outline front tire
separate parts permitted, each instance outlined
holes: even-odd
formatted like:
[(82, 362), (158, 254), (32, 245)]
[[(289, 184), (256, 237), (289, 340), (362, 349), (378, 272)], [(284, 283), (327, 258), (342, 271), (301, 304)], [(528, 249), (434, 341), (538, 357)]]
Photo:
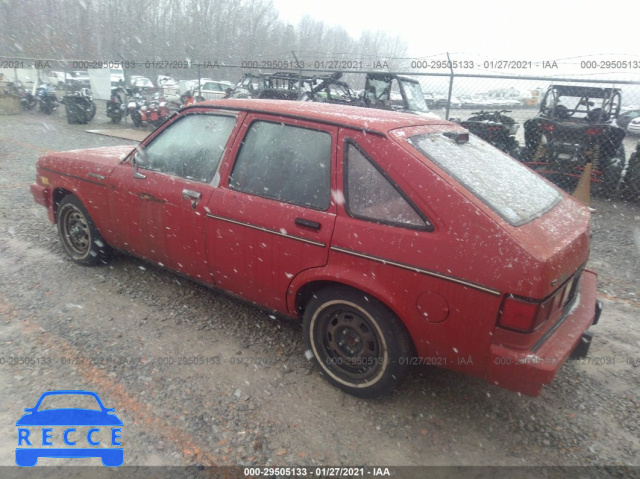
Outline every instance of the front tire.
[(304, 319), (304, 331), (306, 346), (313, 354), (315, 364), (325, 379), (335, 386), (354, 396), (369, 398), (379, 396), (390, 391), (399, 384), (408, 367), (408, 357), (412, 355), (413, 348), (409, 335), (400, 321), (388, 308), (376, 299), (360, 291), (345, 287), (336, 286), (326, 288), (316, 293), (305, 308)]
[(100, 234), (86, 209), (78, 198), (72, 195), (67, 195), (60, 203), (57, 214), (58, 229), (61, 242), (68, 256), (75, 262), (82, 265), (95, 265), (106, 260), (112, 251)]

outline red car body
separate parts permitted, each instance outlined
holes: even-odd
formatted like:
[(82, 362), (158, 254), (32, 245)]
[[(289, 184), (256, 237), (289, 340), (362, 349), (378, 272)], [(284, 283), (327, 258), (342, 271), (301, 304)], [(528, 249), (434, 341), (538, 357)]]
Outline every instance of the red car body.
[[(596, 274), (584, 268), (589, 254), (590, 221), (589, 210), (513, 160), (515, 186), (526, 181), (536, 191), (526, 201), (543, 205), (520, 218), (514, 207), (530, 208), (508, 191), (493, 192), (490, 180), (476, 180), (486, 167), (480, 164), (475, 174), (466, 173), (485, 157), (505, 162), (498, 150), (472, 137), (468, 145), (465, 131), (453, 123), (414, 115), (344, 106), (256, 100), (207, 101), (183, 109), (134, 149), (125, 146), (45, 154), (37, 163), (37, 183), (31, 186), (35, 201), (48, 209), (50, 222), (59, 223), (65, 249), (82, 223), (61, 219), (59, 210), (71, 194), (83, 205), (91, 224), (107, 244), (291, 317), (305, 318), (309, 331), (307, 339), (323, 374), (336, 386), (364, 397), (392, 363), (399, 367), (414, 364), (437, 365), (483, 378), (493, 385), (536, 396), (573, 352), (590, 341), (587, 329), (597, 321), (601, 307), (596, 300)], [(200, 115), (224, 116), (224, 128), (216, 124), (209, 130), (221, 135), (220, 156), (214, 175), (165, 172), (162, 163), (148, 163), (135, 151), (171, 151), (172, 141), (180, 143), (180, 122), (210, 121)], [(326, 320), (308, 311), (318, 298), (337, 290), (363, 295), (364, 301), (341, 299), (337, 302), (365, 318), (353, 331), (349, 326), (352, 316), (340, 310)], [(272, 167), (256, 168), (260, 152), (288, 150), (286, 155), (300, 159), (279, 171), (279, 181), (290, 186), (302, 200), (289, 200), (269, 175)], [(295, 170), (306, 157), (300, 151), (315, 155), (326, 150), (327, 162)], [(322, 170), (322, 186), (309, 195), (311, 170)], [(379, 208), (366, 196), (394, 198), (395, 203)], [(356, 361), (379, 362), (366, 374), (355, 368)], [(387, 194), (368, 189), (364, 177), (375, 179)], [(378, 328), (376, 317), (391, 316), (392, 329)], [(393, 336), (407, 336), (406, 344), (399, 349), (393, 345)], [(368, 315), (367, 302), (375, 303), (375, 313)], [(348, 368), (330, 365), (349, 360)], [(275, 138), (280, 127), (286, 138)]]

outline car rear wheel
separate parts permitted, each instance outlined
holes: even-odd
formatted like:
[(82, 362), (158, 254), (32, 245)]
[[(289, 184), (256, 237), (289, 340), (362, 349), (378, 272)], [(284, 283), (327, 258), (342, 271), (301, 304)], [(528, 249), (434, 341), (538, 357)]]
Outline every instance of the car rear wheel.
[(86, 209), (77, 197), (68, 194), (60, 203), (57, 214), (57, 221), (59, 234), (63, 247), (70, 258), (78, 264), (87, 265), (94, 265), (105, 261), (111, 252), (110, 248), (99, 233)]
[(398, 318), (383, 304), (371, 296), (351, 288), (335, 286), (326, 288), (316, 293), (305, 308), (304, 319), (304, 331), (306, 346), (313, 353), (314, 362), (326, 380), (349, 394), (361, 397), (375, 397), (388, 392), (398, 385), (407, 368), (408, 358), (412, 353), (413, 349), (410, 337)]

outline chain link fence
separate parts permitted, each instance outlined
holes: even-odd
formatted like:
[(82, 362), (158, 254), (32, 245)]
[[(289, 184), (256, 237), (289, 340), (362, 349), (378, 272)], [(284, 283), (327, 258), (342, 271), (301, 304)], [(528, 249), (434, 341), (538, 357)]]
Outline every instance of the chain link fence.
[[(640, 155), (636, 149), (640, 132), (640, 82), (621, 79), (591, 79), (548, 76), (484, 74), (415, 70), (424, 66), (425, 60), (416, 60), (396, 65), (404, 68), (391, 73), (389, 62), (336, 61), (305, 64), (297, 61), (245, 62), (239, 65), (226, 65), (216, 62), (94, 62), (79, 60), (59, 60), (7, 59), (0, 70), (0, 94), (19, 96), (23, 90), (41, 82), (49, 82), (67, 94), (87, 84), (87, 79), (77, 72), (110, 69), (112, 82), (121, 76), (121, 85), (131, 87), (147, 79), (154, 84), (144, 89), (149, 95), (158, 87), (156, 79), (166, 75), (176, 80), (166, 92), (176, 108), (181, 103), (179, 96), (190, 90), (193, 97), (208, 99), (222, 97), (227, 89), (244, 81), (244, 86), (235, 86), (245, 93), (235, 96), (276, 98), (343, 103), (386, 109), (408, 110), (423, 113), (427, 110), (438, 117), (456, 122), (530, 167), (567, 191), (572, 193), (586, 169), (590, 171), (592, 193), (600, 197), (633, 200), (640, 199)], [(218, 84), (217, 91), (211, 92), (204, 88), (206, 79)], [(322, 68), (298, 68), (304, 65)]]

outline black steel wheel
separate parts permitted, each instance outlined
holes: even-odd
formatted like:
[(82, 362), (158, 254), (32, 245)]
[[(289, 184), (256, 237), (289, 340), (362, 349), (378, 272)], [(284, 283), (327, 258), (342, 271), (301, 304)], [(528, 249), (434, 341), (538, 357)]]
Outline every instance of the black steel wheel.
[(361, 397), (375, 397), (391, 391), (399, 382), (407, 368), (413, 349), (409, 335), (400, 321), (389, 309), (376, 299), (360, 291), (346, 287), (337, 286), (326, 288), (316, 293), (305, 308), (304, 319), (304, 331), (307, 348), (312, 352), (315, 363), (326, 380), (349, 394)]
[(68, 194), (60, 203), (57, 213), (57, 222), (60, 239), (65, 251), (74, 262), (84, 265), (94, 265), (105, 261), (111, 252), (110, 248), (99, 233), (86, 209), (77, 197)]

